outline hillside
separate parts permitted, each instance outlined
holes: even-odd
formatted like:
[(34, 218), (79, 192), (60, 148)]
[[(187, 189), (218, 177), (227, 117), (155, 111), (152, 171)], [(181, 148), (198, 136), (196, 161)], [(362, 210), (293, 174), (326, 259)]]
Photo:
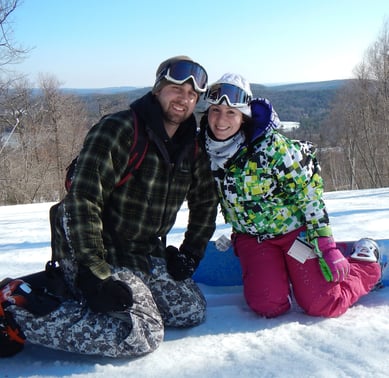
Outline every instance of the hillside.
[[(330, 81), (303, 83), (287, 84), (273, 86), (267, 86), (259, 84), (251, 84), (254, 97), (266, 97), (272, 102), (282, 121), (287, 121), (300, 122), (303, 127), (304, 123), (313, 124), (318, 124), (328, 113), (331, 102), (340, 88), (348, 82), (348, 80), (334, 80)], [(80, 96), (87, 104), (91, 114), (96, 113), (102, 106), (103, 103), (106, 108), (112, 108), (116, 110), (124, 107), (149, 91), (151, 87), (138, 88), (130, 87), (118, 87), (114, 88), (78, 89), (63, 88), (63, 91)], [(201, 99), (198, 104), (197, 111), (200, 112), (204, 110), (205, 102)]]
[(287, 84), (276, 86), (266, 86), (254, 84), (251, 85), (254, 97), (265, 97), (269, 99), (278, 113), (282, 121), (289, 121), (300, 122), (303, 128), (305, 124), (318, 124), (325, 118), (329, 111), (330, 106), (338, 90), (344, 86), (350, 80), (335, 80), (329, 81), (303, 83)]

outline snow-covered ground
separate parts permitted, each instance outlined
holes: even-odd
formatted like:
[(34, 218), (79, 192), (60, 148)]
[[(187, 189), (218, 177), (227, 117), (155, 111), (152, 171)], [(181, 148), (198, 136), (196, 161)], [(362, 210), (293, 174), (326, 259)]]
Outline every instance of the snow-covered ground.
[[(24, 351), (12, 358), (0, 359), (0, 378), (23, 377), (164, 377), (215, 377), (219, 378), (230, 377), (375, 377), (389, 377), (389, 286), (364, 297), (343, 316), (333, 319), (316, 318), (307, 316), (296, 306), (287, 314), (275, 319), (265, 319), (257, 316), (245, 305), (241, 287), (215, 287), (200, 285), (208, 300), (208, 316), (205, 323), (192, 329), (178, 330), (167, 329), (163, 344), (153, 353), (138, 359), (114, 359), (84, 356), (56, 351), (27, 344)], [(0, 277), (15, 277), (43, 269), (45, 262), (50, 258), (50, 242), (48, 212), (51, 203), (0, 207)], [(333, 192), (324, 194), (336, 240), (354, 240), (366, 236), (378, 239), (389, 239), (389, 188), (369, 190)], [(183, 208), (169, 238), (169, 243), (179, 245), (186, 222), (187, 209)], [(220, 216), (213, 240), (230, 231)]]

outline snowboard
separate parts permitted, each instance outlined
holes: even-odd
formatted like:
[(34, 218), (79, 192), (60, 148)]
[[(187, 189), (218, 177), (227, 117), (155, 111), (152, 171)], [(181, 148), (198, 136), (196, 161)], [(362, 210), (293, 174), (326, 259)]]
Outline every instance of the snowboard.
[[(231, 245), (225, 251), (221, 251), (216, 245), (215, 241), (210, 241), (207, 246), (204, 257), (201, 261), (199, 266), (192, 277), (196, 282), (211, 286), (237, 286), (242, 285), (242, 273), (238, 257), (235, 254)], [(375, 240), (380, 248), (380, 252), (384, 263), (389, 260), (389, 239), (378, 239), (380, 240)], [(355, 241), (341, 241), (336, 243), (339, 249), (345, 256), (349, 256)], [(389, 269), (384, 270), (382, 280), (385, 285), (389, 285)]]

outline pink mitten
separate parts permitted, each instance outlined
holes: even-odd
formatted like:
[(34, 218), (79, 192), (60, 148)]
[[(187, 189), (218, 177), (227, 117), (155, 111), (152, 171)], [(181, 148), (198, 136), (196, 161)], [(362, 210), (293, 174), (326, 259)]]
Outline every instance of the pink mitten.
[(344, 280), (349, 275), (350, 265), (348, 261), (337, 247), (333, 237), (319, 237), (313, 241), (315, 252), (319, 258), (319, 263), (323, 274), (325, 278), (328, 282), (340, 282)]

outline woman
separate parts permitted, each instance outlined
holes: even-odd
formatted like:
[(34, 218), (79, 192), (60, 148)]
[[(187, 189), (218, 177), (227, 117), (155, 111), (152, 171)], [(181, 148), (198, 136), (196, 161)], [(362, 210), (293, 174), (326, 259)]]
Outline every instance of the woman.
[(240, 75), (226, 74), (208, 89), (205, 98), (209, 106), (201, 122), (203, 140), (211, 162), (211, 166), (217, 186), (220, 203), (226, 222), (231, 224), (233, 229), (232, 239), (235, 252), (242, 266), (244, 293), (248, 305), (258, 314), (267, 317), (276, 317), (288, 311), (291, 305), (291, 291), (300, 306), (311, 316), (334, 317), (341, 315), (362, 296), (368, 293), (380, 279), (379, 250), (374, 240), (362, 239), (363, 248), (354, 252), (347, 260), (336, 247), (323, 198), (323, 184), (314, 146), (310, 143), (288, 139), (277, 131), (281, 121), (267, 99), (251, 99), (252, 95), (249, 83)]

